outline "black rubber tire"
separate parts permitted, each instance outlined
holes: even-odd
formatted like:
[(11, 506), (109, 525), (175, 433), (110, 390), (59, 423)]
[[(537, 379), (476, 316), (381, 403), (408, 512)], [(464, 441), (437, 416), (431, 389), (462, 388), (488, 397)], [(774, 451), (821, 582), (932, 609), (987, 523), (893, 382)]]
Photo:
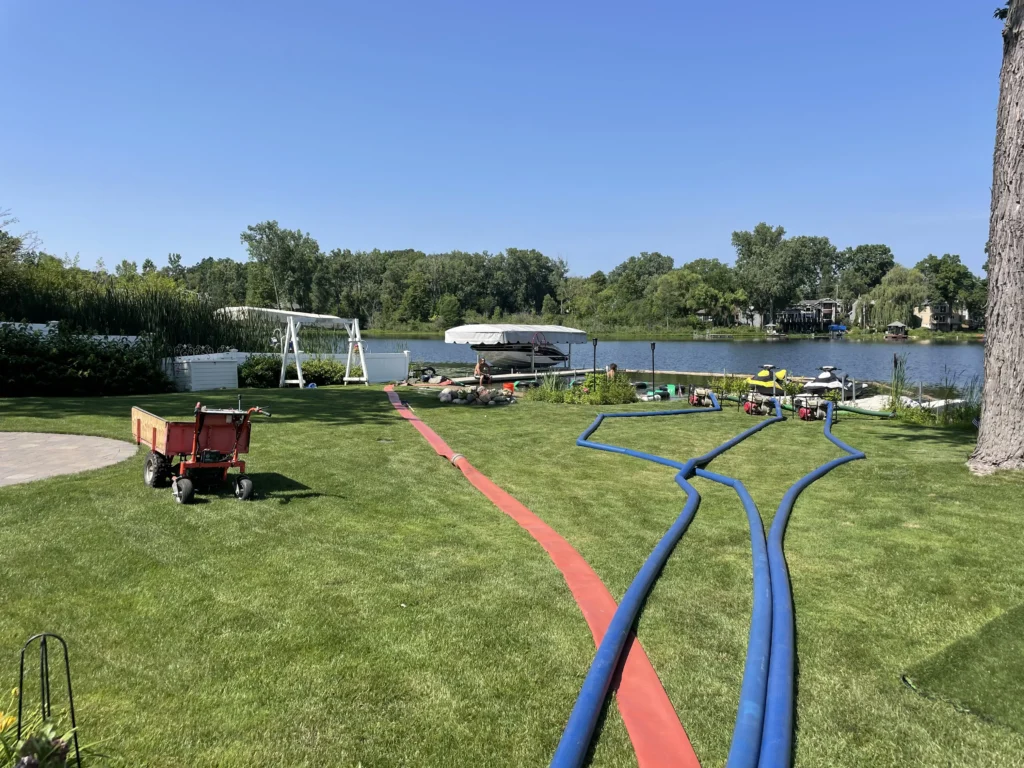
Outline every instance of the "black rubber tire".
[(186, 477), (179, 477), (176, 482), (172, 487), (174, 497), (177, 503), (182, 504), (192, 504), (195, 494), (195, 488), (192, 480)]
[(253, 482), (250, 478), (244, 475), (240, 475), (235, 478), (233, 483), (234, 489), (234, 494), (236, 498), (242, 501), (247, 501), (252, 498), (254, 490)]
[(146, 486), (153, 488), (166, 487), (171, 477), (170, 462), (164, 455), (151, 450), (144, 461), (143, 479)]

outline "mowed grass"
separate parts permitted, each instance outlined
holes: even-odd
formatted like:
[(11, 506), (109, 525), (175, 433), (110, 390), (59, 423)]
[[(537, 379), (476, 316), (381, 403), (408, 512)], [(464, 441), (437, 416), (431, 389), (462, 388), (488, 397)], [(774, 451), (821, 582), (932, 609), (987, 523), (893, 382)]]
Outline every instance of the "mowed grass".
[[(168, 490), (148, 490), (141, 483), (142, 451), (130, 461), (90, 473), (0, 489), (0, 678), (15, 682), (19, 644), (42, 628), (61, 633), (70, 641), (81, 727), (86, 741), (102, 740), (129, 765), (543, 766), (550, 758), (593, 654), (592, 638), (558, 571), (536, 543), (440, 459), (374, 388), (242, 392), (247, 404), (269, 404), (276, 416), (255, 423), (250, 468), (259, 498), (247, 505), (217, 494), (190, 508), (175, 505)], [(796, 764), (812, 766), (1003, 766), (1024, 764), (1024, 737), (1006, 724), (1023, 710), (1021, 668), (986, 657), (1006, 673), (992, 676), (987, 691), (1000, 705), (1001, 720), (967, 714), (941, 697), (917, 695), (899, 678), (1024, 603), (1024, 572), (1019, 557), (1020, 474), (973, 479), (964, 466), (973, 435), (850, 417), (836, 425), (836, 435), (867, 452), (869, 459), (842, 466), (805, 492), (795, 508), (786, 544), (797, 604), (799, 685)], [(428, 392), (404, 390), (401, 395), (454, 447), (573, 542), (618, 598), (684, 503), (670, 468), (574, 446), (574, 440), (600, 409), (524, 402), (508, 408), (441, 407)], [(705, 502), (660, 578), (637, 630), (705, 766), (724, 763), (738, 698), (750, 611), (751, 568), (746, 519), (733, 491), (698, 479)], [(821, 434), (821, 424), (791, 421), (769, 427), (710, 466), (744, 480), (768, 523), (787, 485), (838, 452)], [(188, 419), (195, 393), (141, 398), (0, 400), (0, 431), (35, 430), (126, 437), (130, 405)], [(731, 408), (722, 413), (606, 422), (595, 438), (681, 459), (702, 453), (755, 422)], [(592, 761), (595, 766), (636, 765), (614, 703), (607, 712)], [(232, 405), (236, 393), (204, 393), (209, 404)]]
[[(229, 495), (202, 495), (196, 506), (177, 506), (168, 489), (150, 490), (141, 481), (144, 450), (128, 462), (83, 474), (0, 488), (0, 691), (16, 685), (18, 650), (31, 634), (48, 629), (69, 641), (79, 722), (85, 742), (105, 740), (104, 748), (132, 766), (420, 766), (543, 765), (550, 757), (594, 648), (591, 636), (559, 573), (530, 537), (474, 490), (398, 416), (379, 389), (351, 388), (308, 391), (243, 391), (246, 405), (271, 405), (274, 417), (255, 421), (249, 471), (255, 482), (258, 500), (242, 504)], [(135, 403), (161, 415), (188, 418), (197, 395), (68, 400), (30, 399), (0, 401), (0, 430), (81, 433), (124, 439), (130, 434), (129, 409)], [(635, 764), (624, 733), (601, 747), (604, 765)], [(202, 393), (210, 405), (232, 406), (236, 392)]]
[(939, 697), (970, 713), (1003, 724), (1024, 735), (1024, 710), (1018, 697), (1006, 697), (1004, 693), (1015, 687), (1019, 690), (1020, 682), (1024, 677), (1024, 605), (1020, 605), (985, 624), (979, 631), (956, 642), (909, 670), (906, 678), (912, 685), (926, 695)]
[[(986, 678), (987, 696), (1004, 713), (1000, 722), (968, 714), (945, 701), (919, 695), (902, 683), (901, 675), (914, 665), (979, 632), (990, 620), (1024, 604), (1024, 571), (1020, 557), (1020, 503), (1024, 482), (1021, 473), (975, 478), (964, 466), (973, 445), (972, 432), (914, 427), (869, 418), (843, 416), (834, 434), (867, 453), (867, 460), (843, 465), (809, 488), (798, 500), (785, 538), (797, 616), (798, 674), (796, 766), (1024, 766), (1024, 736), (1004, 724), (1024, 714), (1024, 673), (1017, 659), (1001, 657), (1020, 645), (1006, 644), (984, 659), (1002, 672)], [(601, 409), (526, 402), (507, 408), (440, 407), (429, 394), (403, 393), (449, 444), (536, 512), (579, 549), (618, 598), (624, 592), (644, 559), (681, 509), (685, 497), (673, 481), (674, 470), (632, 458), (576, 447), (573, 441)], [(732, 490), (697, 479), (704, 502), (662, 574), (640, 619), (638, 633), (705, 766), (724, 764), (737, 705), (749, 624), (751, 578), (749, 535), (741, 505)], [(767, 527), (786, 488), (811, 469), (841, 453), (822, 436), (822, 424), (791, 420), (769, 427), (712, 463), (710, 469), (742, 479), (758, 504)], [(755, 422), (729, 407), (723, 413), (606, 421), (593, 439), (681, 459), (699, 455)], [(614, 708), (599, 739), (619, 733)]]

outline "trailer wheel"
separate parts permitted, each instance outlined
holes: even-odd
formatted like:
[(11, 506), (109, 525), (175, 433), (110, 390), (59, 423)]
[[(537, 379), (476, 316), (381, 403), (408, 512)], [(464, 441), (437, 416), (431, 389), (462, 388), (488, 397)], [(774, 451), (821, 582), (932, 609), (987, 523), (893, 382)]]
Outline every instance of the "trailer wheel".
[(248, 477), (244, 475), (239, 475), (234, 481), (234, 494), (239, 500), (246, 501), (251, 499), (254, 491), (254, 486), (252, 480)]
[(168, 483), (171, 476), (170, 463), (166, 456), (154, 451), (150, 451), (145, 460), (144, 465), (143, 478), (145, 485), (152, 488), (165, 487)]
[(192, 480), (186, 477), (179, 477), (172, 483), (172, 492), (177, 503), (182, 504), (190, 504), (194, 501), (195, 489)]

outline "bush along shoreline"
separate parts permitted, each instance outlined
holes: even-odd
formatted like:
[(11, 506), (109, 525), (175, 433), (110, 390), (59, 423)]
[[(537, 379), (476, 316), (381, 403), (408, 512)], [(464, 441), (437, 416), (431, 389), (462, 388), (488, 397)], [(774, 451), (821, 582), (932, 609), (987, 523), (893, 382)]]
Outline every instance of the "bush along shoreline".
[(159, 351), (150, 338), (141, 337), (135, 341), (96, 339), (60, 330), (45, 335), (24, 326), (0, 325), (0, 397), (53, 396), (102, 396), (164, 393), (174, 391), (174, 385), (162, 369)]

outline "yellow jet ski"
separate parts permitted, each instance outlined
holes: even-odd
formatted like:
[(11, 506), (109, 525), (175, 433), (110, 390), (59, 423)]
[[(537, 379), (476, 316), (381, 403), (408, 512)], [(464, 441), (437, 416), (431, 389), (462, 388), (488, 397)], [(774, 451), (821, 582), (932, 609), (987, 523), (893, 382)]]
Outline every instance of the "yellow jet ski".
[[(755, 375), (745, 380), (746, 385), (752, 388), (755, 393), (769, 396), (773, 395), (782, 395), (784, 390), (784, 386), (787, 376), (787, 369), (775, 370), (770, 366), (766, 366)], [(773, 389), (773, 380), (774, 382), (774, 392)]]

